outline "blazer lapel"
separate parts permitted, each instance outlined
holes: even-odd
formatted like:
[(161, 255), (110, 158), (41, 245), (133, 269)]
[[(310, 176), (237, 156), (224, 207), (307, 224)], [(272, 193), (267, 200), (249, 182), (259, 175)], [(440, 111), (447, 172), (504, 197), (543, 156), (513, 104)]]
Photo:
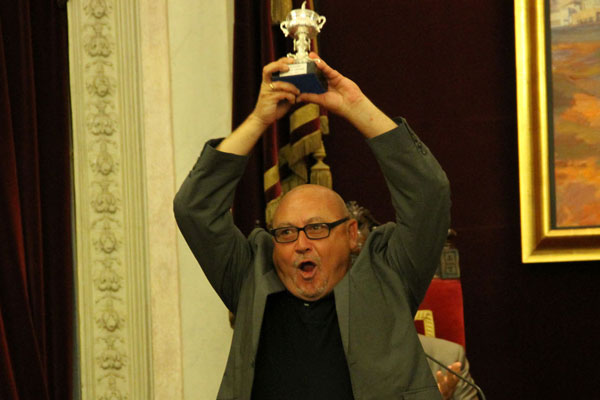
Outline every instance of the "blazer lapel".
[(349, 273), (347, 273), (343, 279), (335, 286), (334, 291), (336, 309), (341, 337), (345, 353), (348, 358), (349, 351), (349, 306), (350, 284)]
[(286, 290), (284, 286), (277, 275), (275, 269), (270, 269), (268, 272), (261, 276), (257, 283), (257, 288), (254, 300), (252, 320), (252, 343), (253, 353), (255, 356), (257, 351), (264, 312), (267, 296), (270, 294)]

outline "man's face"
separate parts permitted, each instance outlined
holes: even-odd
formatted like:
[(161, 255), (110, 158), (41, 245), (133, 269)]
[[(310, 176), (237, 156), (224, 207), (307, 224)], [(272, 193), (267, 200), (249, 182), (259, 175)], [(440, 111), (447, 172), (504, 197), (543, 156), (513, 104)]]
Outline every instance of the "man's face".
[[(329, 237), (316, 240), (307, 238), (305, 233), (301, 231), (296, 241), (288, 243), (279, 243), (274, 241), (273, 259), (277, 273), (287, 290), (299, 298), (310, 301), (319, 299), (331, 292), (337, 283), (345, 276), (350, 264), (350, 251), (356, 247), (357, 233), (357, 224), (355, 220), (349, 220), (331, 229)], [(304, 185), (293, 190), (284, 197), (274, 216), (273, 228), (277, 228), (293, 226), (301, 228), (308, 224), (323, 222), (330, 223), (348, 216), (343, 202), (336, 193), (324, 187), (313, 185)]]

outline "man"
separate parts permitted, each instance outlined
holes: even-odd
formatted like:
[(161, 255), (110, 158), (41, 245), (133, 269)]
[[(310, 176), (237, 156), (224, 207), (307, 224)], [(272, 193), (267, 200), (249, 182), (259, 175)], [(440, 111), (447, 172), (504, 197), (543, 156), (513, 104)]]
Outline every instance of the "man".
[[(361, 91), (358, 86), (311, 53), (328, 82), (328, 91), (321, 95), (301, 93), (291, 83), (271, 81), (272, 73), (288, 71), (292, 59), (284, 58), (263, 67), (263, 80), (255, 109), (233, 133), (221, 141), (210, 141), (174, 199), (174, 208), (179, 227), (212, 285), (236, 319), (231, 348), (218, 399), (439, 399), (440, 395), (417, 337), (412, 319), (436, 268), (449, 224), (449, 188), (446, 176), (433, 156), (402, 119), (392, 120), (380, 111)], [(235, 226), (230, 211), (236, 185), (243, 173), (248, 154), (268, 126), (286, 114), (295, 102), (313, 102), (347, 119), (363, 134), (382, 167), (397, 215), (397, 222), (384, 225), (369, 237), (362, 252), (350, 269), (351, 255), (357, 244), (357, 223), (349, 215), (342, 199), (331, 190), (313, 185), (297, 187), (284, 197), (274, 215), (272, 230), (255, 229), (246, 239)]]

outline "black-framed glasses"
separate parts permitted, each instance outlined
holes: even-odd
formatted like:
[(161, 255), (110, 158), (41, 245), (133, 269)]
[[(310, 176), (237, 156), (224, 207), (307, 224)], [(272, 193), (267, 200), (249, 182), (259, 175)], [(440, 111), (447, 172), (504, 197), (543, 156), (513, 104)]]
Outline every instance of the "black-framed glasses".
[(330, 223), (321, 222), (308, 224), (301, 228), (293, 226), (283, 227), (270, 230), (270, 232), (278, 243), (287, 243), (297, 241), (300, 231), (304, 231), (307, 238), (313, 240), (323, 239), (329, 237), (331, 229), (349, 220), (349, 217), (345, 217), (341, 219)]

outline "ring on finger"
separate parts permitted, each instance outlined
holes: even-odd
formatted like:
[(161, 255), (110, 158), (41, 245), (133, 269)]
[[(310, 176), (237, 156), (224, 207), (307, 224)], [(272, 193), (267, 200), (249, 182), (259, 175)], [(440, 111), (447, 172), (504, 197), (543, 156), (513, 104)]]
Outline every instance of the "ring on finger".
[(269, 82), (269, 86), (271, 90), (275, 90), (275, 88), (272, 82)]

